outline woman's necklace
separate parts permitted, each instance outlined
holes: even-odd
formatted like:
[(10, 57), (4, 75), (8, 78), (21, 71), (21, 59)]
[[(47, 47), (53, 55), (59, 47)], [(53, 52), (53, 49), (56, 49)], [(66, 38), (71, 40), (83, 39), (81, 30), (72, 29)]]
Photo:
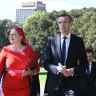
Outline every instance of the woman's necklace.
[(21, 46), (17, 48), (13, 45), (11, 45), (13, 50), (16, 51), (20, 51), (24, 49), (24, 46), (22, 44)]

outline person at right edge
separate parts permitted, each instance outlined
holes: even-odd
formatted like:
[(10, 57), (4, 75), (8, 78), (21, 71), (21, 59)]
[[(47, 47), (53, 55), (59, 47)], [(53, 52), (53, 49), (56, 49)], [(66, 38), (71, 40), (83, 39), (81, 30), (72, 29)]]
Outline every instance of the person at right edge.
[[(94, 60), (93, 62), (94, 53), (92, 48), (87, 48), (86, 51), (88, 61), (89, 65), (88, 69), (86, 71), (87, 75), (88, 79), (87, 77), (88, 83), (88, 91), (87, 96), (96, 96), (96, 63)], [(89, 70), (89, 71), (88, 72), (88, 70)]]
[[(60, 33), (54, 36), (50, 36), (48, 39), (47, 45), (46, 48), (44, 64), (44, 68), (48, 71), (47, 75), (46, 84), (45, 82), (45, 87), (44, 91), (47, 92), (47, 96), (86, 96), (87, 86), (86, 85), (86, 72), (85, 72), (88, 66), (88, 64), (85, 47), (83, 40), (83, 39), (71, 33), (71, 29), (73, 22), (73, 20), (70, 14), (64, 13), (57, 18), (57, 21), (59, 28)], [(64, 50), (62, 52), (63, 43), (65, 37), (65, 53)], [(61, 58), (65, 56), (65, 61)], [(64, 53), (63, 55), (61, 54)]]

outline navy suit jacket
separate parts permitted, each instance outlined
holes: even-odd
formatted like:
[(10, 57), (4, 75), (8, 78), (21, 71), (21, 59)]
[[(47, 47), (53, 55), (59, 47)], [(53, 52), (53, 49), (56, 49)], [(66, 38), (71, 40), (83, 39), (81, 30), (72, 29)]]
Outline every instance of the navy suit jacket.
[(49, 37), (48, 40), (45, 54), (44, 67), (48, 72), (47, 77), (46, 83), (45, 86), (45, 90), (47, 90), (49, 92), (58, 91), (59, 88), (62, 80), (62, 78), (66, 78), (66, 84), (67, 84), (72, 87), (75, 87), (75, 90), (78, 86), (78, 80), (79, 74), (83, 77), (84, 77), (82, 73), (84, 73), (88, 66), (88, 62), (87, 60), (85, 48), (83, 40), (79, 37), (78, 37), (75, 35), (71, 34), (70, 42), (68, 52), (66, 63), (67, 68), (76, 68), (74, 69), (75, 73), (73, 77), (65, 77), (62, 75), (61, 74), (57, 75), (57, 67), (59, 62), (62, 63), (61, 56), (61, 50), (60, 46), (62, 45), (60, 45), (61, 39), (60, 34), (58, 34), (52, 37)]
[[(95, 96), (96, 95), (96, 62), (92, 62), (92, 66), (90, 75), (88, 77), (88, 96)], [(93, 95), (94, 93), (95, 95)], [(92, 95), (89, 95), (90, 94)]]

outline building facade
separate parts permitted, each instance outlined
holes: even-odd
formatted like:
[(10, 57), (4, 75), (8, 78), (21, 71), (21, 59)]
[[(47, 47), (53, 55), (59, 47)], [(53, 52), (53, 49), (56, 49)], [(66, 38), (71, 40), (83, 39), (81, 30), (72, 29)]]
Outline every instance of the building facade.
[(46, 4), (42, 4), (44, 3), (40, 1), (33, 1), (31, 2), (25, 2), (21, 3), (21, 8), (20, 9), (16, 9), (16, 20), (19, 24), (23, 24), (27, 18), (27, 17), (31, 15), (35, 12), (39, 10), (46, 11)]

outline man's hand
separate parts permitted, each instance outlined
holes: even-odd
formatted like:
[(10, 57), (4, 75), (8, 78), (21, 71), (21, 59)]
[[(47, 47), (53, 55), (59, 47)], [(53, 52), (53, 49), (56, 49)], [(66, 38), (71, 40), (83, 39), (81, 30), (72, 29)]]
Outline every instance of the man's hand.
[(70, 68), (66, 69), (65, 76), (67, 77), (75, 75), (74, 74), (74, 69), (73, 68)]
[(58, 64), (60, 66), (57, 66), (57, 69), (59, 73), (61, 73), (66, 77), (73, 76), (74, 74), (74, 68), (68, 68), (67, 70), (66, 65), (62, 66), (59, 62)]
[(66, 68), (66, 65), (64, 66), (63, 67), (61, 63), (58, 63), (57, 69), (59, 73), (63, 73), (61, 74), (66, 75), (66, 70), (67, 72)]

